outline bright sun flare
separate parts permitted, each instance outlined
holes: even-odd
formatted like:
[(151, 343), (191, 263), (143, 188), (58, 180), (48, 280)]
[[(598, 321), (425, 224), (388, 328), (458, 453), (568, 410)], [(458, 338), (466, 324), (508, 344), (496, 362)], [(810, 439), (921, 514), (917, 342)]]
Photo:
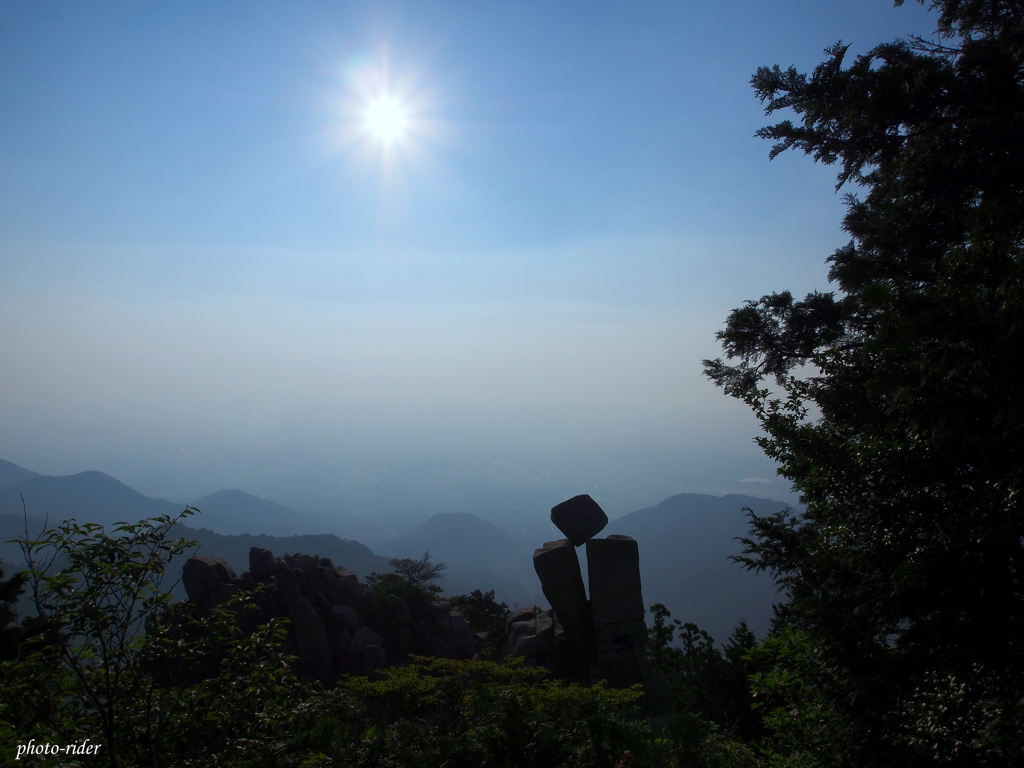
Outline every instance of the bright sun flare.
[(366, 113), (366, 125), (371, 133), (385, 143), (393, 142), (402, 136), (406, 130), (407, 122), (405, 112), (401, 104), (391, 97), (385, 96), (378, 99), (370, 104)]

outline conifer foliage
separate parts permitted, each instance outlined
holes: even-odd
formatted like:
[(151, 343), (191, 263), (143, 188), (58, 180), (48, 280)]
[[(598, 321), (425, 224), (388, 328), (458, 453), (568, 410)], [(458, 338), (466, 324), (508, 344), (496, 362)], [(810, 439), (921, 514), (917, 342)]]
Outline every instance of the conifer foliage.
[(852, 239), (828, 259), (834, 290), (797, 300), (788, 292), (772, 293), (733, 311), (719, 335), (727, 360), (704, 361), (708, 377), (755, 410), (765, 432), (758, 442), (802, 495), (806, 512), (753, 518), (744, 563), (774, 573), (789, 597), (779, 616), (787, 631), (801, 633), (815, 653), (816, 694), (849, 739), (839, 763), (876, 765), (933, 759), (1002, 766), (1024, 759), (1018, 733), (1024, 731), (1024, 520), (1021, 493), (1024, 458), (1024, 191), (1024, 2), (936, 0), (937, 35), (883, 44), (849, 62), (848, 46), (837, 42), (810, 76), (777, 67), (761, 67), (751, 81), (768, 114), (787, 109), (797, 117), (763, 128), (758, 135), (774, 141), (771, 157), (792, 148), (839, 167), (838, 186), (850, 189), (843, 227)]

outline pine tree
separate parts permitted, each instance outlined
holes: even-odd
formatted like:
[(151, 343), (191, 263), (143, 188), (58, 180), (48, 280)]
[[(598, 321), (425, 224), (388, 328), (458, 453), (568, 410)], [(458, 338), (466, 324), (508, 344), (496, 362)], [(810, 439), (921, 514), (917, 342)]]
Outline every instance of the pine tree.
[(852, 733), (844, 764), (878, 764), (935, 759), (1004, 766), (1024, 759), (1019, 733), (1024, 731), (1024, 513), (1020, 492), (1024, 462), (1024, 64), (1024, 3), (936, 0), (937, 37), (890, 42), (847, 62), (848, 46), (836, 43), (810, 77), (777, 67), (759, 69), (751, 81), (768, 114), (788, 109), (798, 117), (762, 129), (758, 135), (775, 141), (771, 157), (793, 147), (839, 169), (839, 187), (851, 187), (843, 227), (852, 240), (828, 259), (834, 290), (797, 300), (788, 292), (773, 293), (733, 311), (719, 336), (728, 360), (704, 361), (708, 377), (751, 406), (764, 428), (759, 443), (801, 495), (806, 512), (753, 519), (744, 560), (750, 567), (772, 571), (788, 592), (779, 617), (789, 628), (805, 633), (820, 658), (821, 687)]

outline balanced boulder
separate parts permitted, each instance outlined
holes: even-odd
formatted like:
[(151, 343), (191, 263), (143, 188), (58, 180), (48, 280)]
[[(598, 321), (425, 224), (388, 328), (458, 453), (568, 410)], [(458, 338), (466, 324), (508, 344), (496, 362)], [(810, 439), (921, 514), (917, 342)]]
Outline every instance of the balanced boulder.
[[(510, 613), (502, 655), (523, 656), (527, 666), (542, 665), (564, 682), (588, 685), (604, 680), (613, 688), (626, 688), (642, 683), (645, 690), (645, 706), (655, 728), (663, 729), (673, 713), (671, 688), (666, 677), (653, 675), (648, 665), (646, 649), (648, 640), (637, 542), (628, 536), (612, 535), (602, 539), (592, 538), (608, 524), (607, 516), (590, 496), (583, 493), (552, 508), (551, 520), (568, 538), (547, 543), (533, 554), (534, 566), (552, 610), (542, 612), (536, 605)], [(589, 599), (585, 590), (575, 547), (587, 544)]]
[(589, 494), (581, 494), (559, 504), (551, 509), (550, 519), (574, 546), (581, 546), (606, 527), (609, 518)]

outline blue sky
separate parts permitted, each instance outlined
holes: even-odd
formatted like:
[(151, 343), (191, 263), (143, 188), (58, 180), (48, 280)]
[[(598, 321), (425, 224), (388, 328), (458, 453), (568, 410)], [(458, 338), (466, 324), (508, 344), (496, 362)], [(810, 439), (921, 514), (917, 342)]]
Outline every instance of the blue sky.
[[(485, 446), (493, 455), (551, 445), (568, 461), (581, 449), (630, 443), (745, 456), (756, 455), (754, 418), (702, 379), (700, 359), (718, 354), (713, 336), (732, 307), (773, 290), (826, 288), (824, 259), (844, 241), (833, 171), (794, 154), (767, 161), (768, 145), (752, 136), (767, 121), (748, 84), (757, 66), (776, 63), (809, 71), (838, 38), (862, 53), (876, 43), (932, 29), (932, 20), (916, 2), (896, 10), (885, 0), (682, 3), (541, 2), (33, 3), (6, 0), (0, 11), (0, 455), (47, 473), (100, 468), (164, 494), (185, 483), (138, 471), (140, 453), (164, 456), (193, 444), (306, 446), (412, 445)], [(410, 131), (387, 148), (362, 129), (366, 102), (385, 89), (406, 106)], [(750, 490), (727, 472), (712, 483), (683, 490)], [(785, 494), (777, 479), (757, 490)]]

